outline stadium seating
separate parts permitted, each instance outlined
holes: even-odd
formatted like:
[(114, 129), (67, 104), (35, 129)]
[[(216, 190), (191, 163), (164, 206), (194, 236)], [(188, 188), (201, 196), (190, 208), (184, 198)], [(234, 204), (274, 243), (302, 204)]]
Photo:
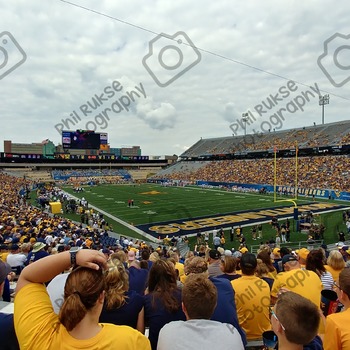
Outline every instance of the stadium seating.
[(182, 158), (191, 158), (202, 157), (221, 154), (230, 154), (235, 152), (250, 151), (264, 151), (275, 148), (284, 149), (295, 148), (297, 143), (299, 149), (313, 147), (338, 145), (350, 142), (350, 120), (320, 125), (316, 125), (288, 130), (277, 130), (268, 132), (254, 137), (248, 134), (245, 142), (243, 136), (226, 137), (202, 139), (202, 138), (193, 145), (180, 156)]

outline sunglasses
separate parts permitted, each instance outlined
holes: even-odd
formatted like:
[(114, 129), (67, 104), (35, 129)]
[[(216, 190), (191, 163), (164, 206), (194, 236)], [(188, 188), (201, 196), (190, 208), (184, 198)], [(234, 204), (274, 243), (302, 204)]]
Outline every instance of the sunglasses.
[(270, 312), (273, 317), (279, 322), (283, 330), (285, 331), (285, 327), (283, 325), (279, 320), (273, 308), (270, 308)]
[(334, 281), (333, 282), (333, 287), (335, 288), (339, 288), (337, 289), (341, 290), (340, 286)]

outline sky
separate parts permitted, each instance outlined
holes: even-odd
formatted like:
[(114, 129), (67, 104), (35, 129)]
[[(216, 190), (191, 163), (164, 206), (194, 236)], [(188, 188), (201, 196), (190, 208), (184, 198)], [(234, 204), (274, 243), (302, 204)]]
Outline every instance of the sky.
[[(10, 140), (17, 143), (41, 142), (47, 138), (57, 144), (62, 143), (60, 131), (65, 130), (87, 129), (107, 133), (110, 147), (141, 146), (143, 155), (179, 155), (201, 138), (224, 137), (260, 132), (271, 132), (322, 123), (322, 109), (319, 105), (319, 95), (330, 95), (329, 104), (325, 106), (324, 123), (349, 120), (350, 92), (350, 50), (349, 1), (310, 0), (306, 1), (256, 0), (241, 1), (235, 0), (200, 1), (140, 0), (74, 0), (70, 1), (56, 0), (0, 0), (0, 150), (3, 151), (3, 140)], [(248, 113), (248, 121), (242, 122), (242, 113)]]

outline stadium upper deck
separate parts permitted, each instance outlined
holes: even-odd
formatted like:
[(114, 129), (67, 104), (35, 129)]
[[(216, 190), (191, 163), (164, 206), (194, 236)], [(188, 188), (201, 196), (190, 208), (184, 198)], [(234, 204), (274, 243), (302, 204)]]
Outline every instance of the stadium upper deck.
[(182, 159), (195, 158), (207, 158), (213, 156), (217, 156), (245, 154), (249, 152), (255, 153), (273, 151), (274, 147), (279, 150), (286, 150), (295, 149), (297, 144), (299, 151), (311, 149), (331, 148), (339, 150), (334, 153), (340, 153), (342, 148), (350, 144), (350, 120), (320, 125), (311, 126), (286, 130), (275, 131), (259, 134), (248, 134), (245, 136), (240, 136), (200, 139), (180, 156)]

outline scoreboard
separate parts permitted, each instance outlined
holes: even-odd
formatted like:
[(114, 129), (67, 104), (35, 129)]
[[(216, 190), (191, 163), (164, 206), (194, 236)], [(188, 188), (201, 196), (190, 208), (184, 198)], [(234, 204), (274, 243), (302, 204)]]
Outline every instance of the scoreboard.
[(95, 133), (94, 131), (86, 130), (77, 130), (75, 131), (62, 131), (62, 145), (64, 149), (96, 149), (96, 150), (100, 149), (100, 145), (108, 145), (108, 133)]

